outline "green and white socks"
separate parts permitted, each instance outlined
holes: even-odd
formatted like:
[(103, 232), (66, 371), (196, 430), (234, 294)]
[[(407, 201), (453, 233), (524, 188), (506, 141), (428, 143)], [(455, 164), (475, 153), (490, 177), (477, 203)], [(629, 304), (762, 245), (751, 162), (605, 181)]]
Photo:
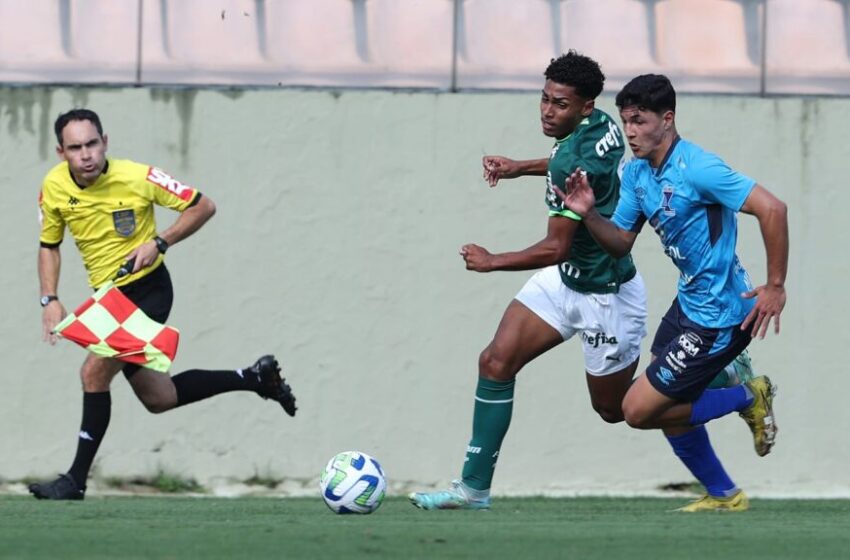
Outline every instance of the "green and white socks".
[(512, 413), (515, 381), (497, 381), (479, 377), (475, 398), (472, 438), (467, 448), (466, 457), (462, 473), (462, 481), (471, 499), (476, 500), (484, 499), (488, 496), (501, 444), (510, 424)]

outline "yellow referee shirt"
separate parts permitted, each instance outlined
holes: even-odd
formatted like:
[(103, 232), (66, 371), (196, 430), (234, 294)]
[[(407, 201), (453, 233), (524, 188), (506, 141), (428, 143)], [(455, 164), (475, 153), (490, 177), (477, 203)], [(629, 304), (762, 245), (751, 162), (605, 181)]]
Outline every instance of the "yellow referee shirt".
[[(107, 169), (92, 186), (79, 187), (72, 178), (67, 162), (62, 162), (49, 171), (43, 182), (39, 200), (41, 223), (41, 246), (56, 247), (62, 242), (66, 224), (81, 254), (92, 287), (97, 288), (113, 278), (129, 253), (138, 246), (154, 238), (156, 234), (154, 204), (181, 212), (194, 205), (202, 195), (196, 189), (181, 183), (160, 169), (128, 160), (107, 159)], [(117, 285), (127, 284), (149, 274), (161, 264), (163, 259), (161, 254), (152, 265), (117, 281)]]

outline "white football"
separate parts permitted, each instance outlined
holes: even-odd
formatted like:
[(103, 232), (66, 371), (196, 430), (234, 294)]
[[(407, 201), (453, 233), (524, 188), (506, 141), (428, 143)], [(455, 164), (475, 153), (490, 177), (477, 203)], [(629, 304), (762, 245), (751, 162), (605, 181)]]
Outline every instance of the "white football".
[(346, 451), (338, 454), (330, 459), (321, 475), (320, 486), (324, 501), (332, 511), (342, 514), (354, 513), (370, 514), (379, 508), (384, 498), (386, 490), (386, 481), (383, 469), (375, 459), (367, 454), (355, 451)]

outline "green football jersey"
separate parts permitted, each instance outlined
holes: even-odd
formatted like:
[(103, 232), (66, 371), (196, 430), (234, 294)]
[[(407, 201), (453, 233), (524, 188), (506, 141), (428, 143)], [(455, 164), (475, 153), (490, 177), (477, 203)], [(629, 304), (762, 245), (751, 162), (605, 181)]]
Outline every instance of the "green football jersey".
[[(596, 210), (607, 219), (613, 215), (619, 196), (620, 176), (625, 160), (625, 142), (621, 131), (612, 118), (601, 110), (595, 109), (569, 136), (556, 142), (552, 150), (548, 163), (546, 199), (550, 216), (562, 216), (566, 219), (581, 220), (579, 216), (567, 209), (552, 188), (553, 184), (564, 190), (567, 177), (579, 166), (586, 172), (596, 199)], [(621, 284), (633, 278), (637, 272), (630, 254), (618, 259), (612, 257), (599, 246), (585, 226), (581, 223), (575, 233), (568, 259), (559, 265), (562, 281), (573, 290), (584, 293), (608, 293), (617, 292)]]

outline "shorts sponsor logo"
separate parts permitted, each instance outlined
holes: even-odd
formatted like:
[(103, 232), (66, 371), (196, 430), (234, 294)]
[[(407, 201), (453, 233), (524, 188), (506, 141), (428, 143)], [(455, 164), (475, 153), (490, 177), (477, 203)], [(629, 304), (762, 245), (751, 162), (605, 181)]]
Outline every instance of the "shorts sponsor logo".
[(181, 183), (160, 169), (151, 166), (148, 171), (147, 180), (152, 183), (170, 192), (176, 196), (189, 202), (194, 194), (194, 189)]
[(686, 368), (686, 364), (682, 361), (683, 359), (678, 358), (678, 354), (683, 354), (681, 351), (675, 354), (671, 351), (666, 355), (665, 360), (670, 367), (674, 370), (679, 373)]
[(678, 344), (685, 353), (691, 357), (695, 357), (700, 351), (700, 347), (704, 344), (701, 338), (693, 332), (688, 332), (681, 335), (678, 340)]
[(675, 380), (674, 373), (667, 369), (662, 366), (656, 374), (657, 379), (659, 379), (664, 385), (669, 386), (671, 382)]
[(592, 337), (585, 332), (582, 332), (581, 334), (585, 343), (594, 348), (598, 348), (602, 344), (614, 345), (618, 344), (617, 336), (608, 337), (606, 333), (602, 332), (596, 332)]
[(577, 279), (581, 276), (581, 270), (577, 267), (567, 262), (564, 262), (559, 265), (561, 272), (564, 276), (572, 278)]
[(125, 210), (112, 211), (113, 222), (116, 232), (120, 235), (126, 237), (130, 236), (135, 231), (136, 225), (135, 215), (133, 209), (125, 209)]
[(687, 368), (685, 361), (688, 355), (684, 350), (680, 349), (676, 350), (672, 350), (667, 354), (665, 358), (668, 364), (679, 373), (682, 370)]

